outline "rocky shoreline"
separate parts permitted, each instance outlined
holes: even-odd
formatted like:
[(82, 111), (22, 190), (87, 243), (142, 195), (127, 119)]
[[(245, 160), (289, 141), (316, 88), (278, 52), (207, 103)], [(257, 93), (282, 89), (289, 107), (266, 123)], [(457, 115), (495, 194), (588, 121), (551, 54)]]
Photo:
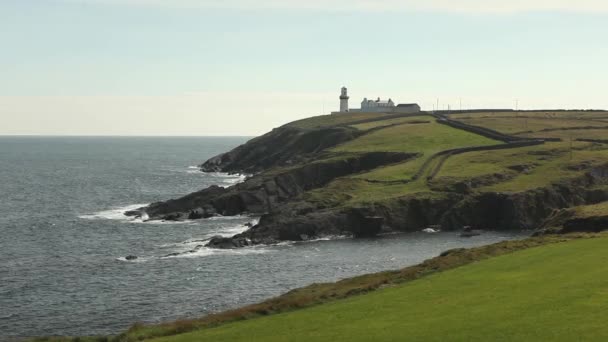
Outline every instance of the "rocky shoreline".
[[(420, 197), (409, 195), (355, 207), (336, 204), (330, 205), (308, 201), (302, 195), (308, 191), (323, 187), (338, 178), (401, 162), (418, 157), (415, 153), (376, 152), (337, 155), (327, 152), (329, 148), (367, 134), (348, 127), (329, 127), (314, 129), (302, 129), (287, 125), (213, 158), (201, 165), (201, 171), (254, 174), (242, 183), (226, 188), (213, 186), (177, 199), (156, 203), (124, 214), (131, 216), (145, 217), (150, 220), (170, 220), (203, 219), (219, 215), (227, 216), (249, 214), (261, 216), (260, 222), (243, 233), (228, 238), (215, 236), (205, 246), (216, 248), (235, 248), (261, 244), (273, 244), (284, 241), (301, 241), (332, 236), (368, 237), (385, 232), (407, 232), (420, 230), (434, 225), (444, 230), (459, 230), (466, 225), (475, 230), (491, 229), (496, 230), (533, 230), (541, 228), (544, 221), (557, 210), (585, 204), (592, 204), (608, 200), (608, 191), (593, 187), (608, 183), (608, 165), (586, 168), (584, 176), (541, 188), (516, 193), (476, 192), (475, 188), (501, 180), (509, 175), (498, 174), (491, 177), (475, 178), (441, 190), (438, 197)], [(463, 126), (441, 117), (437, 121), (457, 126)], [(494, 131), (484, 129), (482, 133), (490, 136)], [(584, 230), (584, 224), (579, 229), (573, 228), (568, 232)], [(467, 126), (466, 130), (475, 130), (476, 126)], [(501, 140), (508, 140), (504, 134), (500, 134)], [(521, 165), (522, 173), (529, 166)]]

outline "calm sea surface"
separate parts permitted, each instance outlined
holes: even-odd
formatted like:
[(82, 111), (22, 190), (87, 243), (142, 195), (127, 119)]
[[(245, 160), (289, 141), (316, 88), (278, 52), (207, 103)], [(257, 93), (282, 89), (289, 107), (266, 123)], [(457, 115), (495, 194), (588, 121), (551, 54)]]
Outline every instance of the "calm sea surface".
[[(242, 180), (239, 176), (200, 173), (194, 166), (215, 155), (245, 142), (247, 138), (67, 137), (0, 137), (0, 338), (48, 335), (86, 335), (119, 333), (135, 322), (155, 322), (202, 315), (259, 301), (314, 282), (326, 282), (360, 274), (398, 268), (417, 263), (450, 248), (480, 245), (523, 236), (515, 233), (488, 233), (469, 239), (461, 238), (455, 233), (424, 234), (420, 233), (393, 235), (375, 239), (323, 241), (258, 247), (229, 251), (199, 249), (195, 252), (169, 256), (191, 250), (212, 235), (232, 235), (246, 229), (243, 225), (256, 219), (251, 217), (231, 217), (182, 223), (145, 223), (123, 217), (122, 212), (126, 209), (183, 195), (214, 184), (228, 186)], [(126, 261), (126, 255), (138, 255), (138, 260)]]

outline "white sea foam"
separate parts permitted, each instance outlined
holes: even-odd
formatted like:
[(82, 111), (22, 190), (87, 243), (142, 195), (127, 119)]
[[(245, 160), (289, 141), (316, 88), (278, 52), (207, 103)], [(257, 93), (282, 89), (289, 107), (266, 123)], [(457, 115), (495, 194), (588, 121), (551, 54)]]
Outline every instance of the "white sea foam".
[[(181, 249), (176, 252), (184, 252), (184, 249), (189, 250), (199, 245), (205, 244), (207, 242), (213, 237), (216, 236), (230, 237), (244, 232), (250, 228), (242, 223), (238, 225), (233, 225), (221, 227), (211, 230), (203, 235), (198, 237), (194, 237), (190, 239), (183, 241), (179, 242), (169, 243), (158, 245), (158, 247), (163, 248), (172, 248), (170, 247)], [(254, 226), (260, 220), (258, 219), (254, 219), (250, 221)], [(240, 217), (241, 219), (244, 217)]]
[(233, 185), (243, 182), (247, 179), (248, 175), (244, 174), (233, 174), (217, 172), (207, 172), (203, 174), (210, 176), (212, 178), (220, 179), (219, 180), (220, 184)]
[(431, 228), (426, 228), (421, 231), (423, 232), (428, 233), (432, 233), (431, 234), (440, 232), (440, 230)]
[(86, 219), (101, 219), (116, 220), (135, 221), (139, 220), (140, 221), (144, 221), (140, 218), (130, 217), (123, 214), (127, 211), (135, 210), (142, 207), (149, 205), (147, 204), (135, 204), (122, 207), (106, 210), (91, 214), (87, 214), (78, 216), (79, 218)]
[(269, 246), (257, 246), (255, 247), (248, 247), (232, 249), (217, 249), (205, 247), (201, 247), (197, 249), (180, 253), (176, 255), (168, 255), (160, 258), (162, 259), (181, 258), (195, 258), (216, 255), (236, 256), (240, 255), (265, 254), (273, 251), (267, 247)]
[(227, 221), (242, 220), (247, 218), (250, 216), (242, 215), (236, 215), (232, 216), (214, 216), (206, 219), (206, 220), (215, 221)]
[(332, 236), (328, 236), (302, 241), (287, 241), (276, 244), (279, 245), (287, 245), (302, 244), (319, 242), (326, 241), (331, 241), (349, 239), (351, 238), (351, 236), (345, 235), (330, 235)]
[(96, 213), (80, 215), (78, 217), (82, 219), (97, 220), (103, 219), (108, 220), (115, 220), (133, 223), (138, 223), (153, 224), (157, 225), (162, 224), (168, 224), (172, 225), (179, 224), (198, 224), (195, 220), (172, 221), (160, 220), (148, 221), (149, 217), (147, 213), (144, 212), (141, 217), (129, 216), (125, 215), (125, 212), (135, 210), (139, 208), (147, 206), (149, 204), (135, 204), (117, 208), (100, 211)]
[(191, 174), (204, 174), (200, 169), (200, 167), (196, 166), (188, 166), (186, 173)]

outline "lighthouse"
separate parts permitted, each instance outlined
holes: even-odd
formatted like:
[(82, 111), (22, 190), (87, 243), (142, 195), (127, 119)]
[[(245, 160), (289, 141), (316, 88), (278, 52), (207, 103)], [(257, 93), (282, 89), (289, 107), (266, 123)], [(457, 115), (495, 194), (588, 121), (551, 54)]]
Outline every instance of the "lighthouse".
[(341, 94), (339, 98), (340, 100), (340, 112), (345, 113), (349, 111), (349, 107), (348, 103), (349, 97), (347, 93), (347, 89), (346, 87), (342, 87), (341, 90)]

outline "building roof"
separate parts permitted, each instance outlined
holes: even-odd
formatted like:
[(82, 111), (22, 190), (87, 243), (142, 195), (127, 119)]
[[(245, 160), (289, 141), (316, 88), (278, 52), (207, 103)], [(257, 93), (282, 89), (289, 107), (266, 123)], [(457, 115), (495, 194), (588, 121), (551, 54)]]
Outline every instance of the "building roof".
[(418, 104), (416, 103), (410, 103), (408, 104), (398, 104), (397, 107), (407, 107), (418, 106)]
[(363, 98), (365, 99), (361, 102), (374, 103), (384, 104), (395, 103), (390, 98), (387, 100), (382, 100), (379, 98), (375, 100), (371, 99)]

